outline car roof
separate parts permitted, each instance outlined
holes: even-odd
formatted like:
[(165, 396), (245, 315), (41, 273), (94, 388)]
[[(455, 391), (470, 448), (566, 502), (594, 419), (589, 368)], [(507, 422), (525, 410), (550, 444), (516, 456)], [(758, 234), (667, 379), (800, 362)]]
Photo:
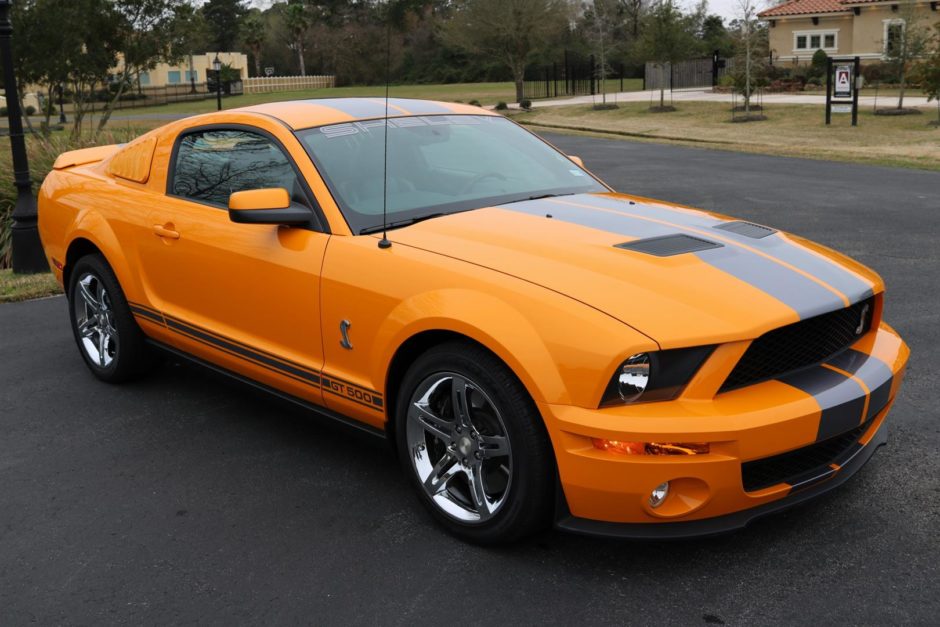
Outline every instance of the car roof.
[[(263, 114), (277, 119), (295, 130), (331, 124), (381, 118), (386, 117), (386, 106), (384, 97), (361, 97), (359, 98), (325, 98), (274, 102), (256, 105), (230, 110)], [(486, 115), (497, 115), (482, 108), (460, 103), (400, 98), (390, 98), (388, 102), (387, 115), (391, 117), (401, 117), (419, 115), (463, 114)]]

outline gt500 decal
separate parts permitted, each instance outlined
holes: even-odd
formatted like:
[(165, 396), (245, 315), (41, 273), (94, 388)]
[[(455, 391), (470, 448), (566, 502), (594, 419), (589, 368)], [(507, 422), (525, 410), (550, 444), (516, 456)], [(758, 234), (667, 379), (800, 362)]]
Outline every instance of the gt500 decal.
[(253, 348), (249, 346), (163, 314), (158, 311), (137, 303), (129, 303), (132, 312), (138, 317), (164, 326), (169, 330), (188, 338), (197, 341), (249, 363), (307, 385), (355, 402), (376, 411), (382, 412), (384, 408), (383, 396), (380, 392), (361, 387), (349, 382), (274, 355)]
[(383, 403), (382, 396), (378, 392), (359, 387), (344, 381), (323, 374), (321, 381), (322, 389), (333, 394), (373, 408), (383, 408)]

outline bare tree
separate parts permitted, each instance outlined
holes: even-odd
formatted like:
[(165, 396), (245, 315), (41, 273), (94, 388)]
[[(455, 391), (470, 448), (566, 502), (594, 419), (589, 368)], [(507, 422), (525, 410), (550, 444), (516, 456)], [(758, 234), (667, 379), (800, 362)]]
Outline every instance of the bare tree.
[(567, 27), (569, 5), (562, 0), (463, 0), (455, 7), (453, 19), (446, 23), (443, 32), (445, 39), (455, 46), (505, 64), (511, 71), (515, 85), (517, 102), (524, 99), (523, 88), (525, 69), (533, 54), (543, 47), (551, 36)]
[(745, 119), (749, 119), (751, 110), (751, 99), (754, 93), (766, 76), (767, 50), (765, 32), (761, 29), (756, 16), (758, 5), (758, 0), (737, 0), (737, 19), (738, 23), (737, 38), (738, 56), (735, 60), (735, 65), (732, 75), (736, 88), (741, 91), (744, 99)]
[(614, 17), (616, 10), (614, 4), (615, 0), (592, 0), (584, 6), (585, 22), (590, 39), (590, 43), (598, 63), (594, 70), (596, 78), (599, 80), (602, 99), (602, 108), (607, 106), (607, 78), (610, 69), (607, 59), (613, 44)]
[(884, 51), (886, 62), (894, 67), (899, 83), (899, 93), (897, 110), (902, 112), (905, 94), (910, 70), (914, 61), (926, 53), (932, 37), (932, 32), (926, 23), (926, 11), (917, 6), (916, 0), (901, 0), (897, 18), (889, 22), (886, 29), (887, 38), (884, 42)]

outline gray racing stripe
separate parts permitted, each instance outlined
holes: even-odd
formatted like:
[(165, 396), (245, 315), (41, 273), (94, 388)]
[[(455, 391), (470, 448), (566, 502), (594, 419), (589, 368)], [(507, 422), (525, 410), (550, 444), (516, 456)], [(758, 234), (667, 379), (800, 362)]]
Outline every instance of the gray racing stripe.
[[(818, 256), (795, 241), (789, 240), (779, 233), (760, 239), (750, 238), (732, 231), (720, 230), (715, 237), (724, 237), (761, 251), (773, 257), (791, 265), (819, 279), (845, 295), (852, 304), (872, 295), (872, 285), (852, 272), (842, 267), (836, 262), (827, 260)], [(642, 203), (631, 204), (627, 200), (593, 195), (589, 196), (585, 195), (578, 198), (578, 202), (609, 210), (626, 212), (656, 219), (665, 220), (678, 225), (704, 229), (710, 229), (726, 222), (704, 213), (699, 213), (662, 206)]]
[(355, 98), (345, 99), (323, 98), (325, 99), (309, 99), (301, 102), (317, 105), (329, 107), (356, 118), (368, 118), (383, 117), (385, 113), (384, 103), (380, 103), (369, 99), (359, 99)]
[(816, 440), (821, 441), (853, 429), (861, 423), (866, 394), (863, 388), (856, 382), (844, 375), (824, 367), (819, 366), (781, 377), (780, 381), (813, 396), (822, 410)]
[(437, 103), (419, 100), (399, 98), (393, 98), (388, 101), (391, 106), (396, 106), (406, 110), (412, 114), (420, 115), (448, 113), (456, 115), (452, 109)]
[[(731, 245), (693, 253), (701, 260), (746, 283), (770, 295), (796, 311), (801, 319), (843, 308), (846, 304), (837, 294), (802, 274), (743, 247)], [(664, 224), (652, 220), (668, 221), (664, 215), (643, 215), (650, 207), (639, 205), (630, 206), (629, 212), (625, 209), (616, 213), (572, 204), (565, 198), (557, 201), (539, 200), (508, 204), (500, 208), (536, 215), (552, 214), (555, 219), (630, 237), (646, 238), (685, 232), (697, 237), (703, 237), (699, 233), (685, 229), (682, 225)], [(579, 204), (602, 200), (594, 196), (578, 195), (572, 201)]]
[(884, 362), (877, 358), (849, 348), (827, 362), (831, 365), (854, 375), (861, 379), (870, 390), (870, 397), (868, 409), (866, 413), (866, 420), (878, 414), (888, 404), (893, 377), (891, 370)]

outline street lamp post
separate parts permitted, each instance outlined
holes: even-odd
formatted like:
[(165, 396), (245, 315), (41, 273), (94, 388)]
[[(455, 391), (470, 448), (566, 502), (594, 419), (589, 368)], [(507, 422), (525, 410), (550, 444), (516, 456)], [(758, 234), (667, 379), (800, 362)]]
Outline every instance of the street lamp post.
[(213, 69), (216, 74), (217, 109), (221, 112), (222, 108), (221, 97), (222, 93), (221, 78), (221, 74), (222, 64), (217, 53), (212, 63)]
[(39, 238), (37, 224), (38, 215), (36, 203), (33, 197), (21, 117), (20, 105), (15, 76), (11, 51), (12, 25), (10, 20), (11, 0), (0, 0), (0, 55), (2, 59), (4, 83), (9, 124), (9, 135), (12, 152), (14, 176), (14, 183), (17, 190), (17, 198), (12, 215), (12, 259), (13, 271), (17, 273), (35, 273), (48, 271), (49, 267)]

